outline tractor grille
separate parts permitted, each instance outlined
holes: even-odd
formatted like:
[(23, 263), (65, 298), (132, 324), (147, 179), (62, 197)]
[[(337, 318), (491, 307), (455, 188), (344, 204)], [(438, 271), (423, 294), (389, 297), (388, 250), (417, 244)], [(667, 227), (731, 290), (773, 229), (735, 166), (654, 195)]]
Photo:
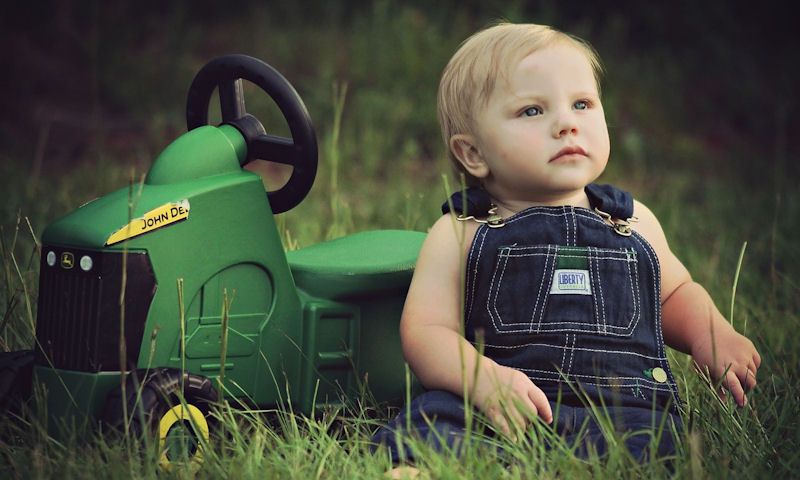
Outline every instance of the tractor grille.
[[(74, 371), (95, 372), (120, 370), (120, 294), (122, 286), (123, 253), (115, 251), (107, 252), (44, 245), (40, 268), (37, 326), (37, 364)], [(129, 251), (127, 255), (126, 282), (124, 302), (125, 322), (126, 368), (135, 368), (137, 362), (148, 310), (156, 288), (155, 279), (146, 252)]]

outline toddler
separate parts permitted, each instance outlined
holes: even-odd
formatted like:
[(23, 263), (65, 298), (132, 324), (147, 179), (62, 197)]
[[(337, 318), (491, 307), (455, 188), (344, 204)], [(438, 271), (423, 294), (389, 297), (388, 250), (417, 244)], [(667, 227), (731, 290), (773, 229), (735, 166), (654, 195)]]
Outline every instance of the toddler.
[[(451, 159), (470, 185), (465, 196), (458, 192), (442, 207), (445, 214), (433, 225), (422, 248), (404, 308), (400, 327), (404, 356), (428, 392), (415, 399), (409, 409), (376, 434), (376, 442), (387, 444), (396, 461), (402, 456), (393, 431), (410, 426), (425, 438), (454, 445), (464, 432), (464, 394), (498, 431), (513, 435), (538, 417), (570, 441), (580, 442), (577, 453), (585, 452), (588, 445), (601, 453), (606, 449), (599, 426), (587, 405), (603, 406), (621, 431), (653, 431), (664, 425), (658, 454), (675, 451), (670, 431), (680, 427), (678, 391), (666, 357), (665, 344), (691, 355), (695, 363), (722, 384), (740, 407), (747, 403), (746, 391), (755, 387), (760, 358), (752, 342), (735, 331), (715, 307), (711, 299), (671, 251), (658, 220), (647, 207), (613, 186), (593, 184), (608, 163), (610, 144), (598, 83), (600, 67), (596, 53), (583, 41), (543, 25), (503, 23), (477, 33), (464, 42), (443, 71), (438, 97), (439, 122)], [(647, 456), (649, 435), (627, 436), (627, 449), (638, 459)]]

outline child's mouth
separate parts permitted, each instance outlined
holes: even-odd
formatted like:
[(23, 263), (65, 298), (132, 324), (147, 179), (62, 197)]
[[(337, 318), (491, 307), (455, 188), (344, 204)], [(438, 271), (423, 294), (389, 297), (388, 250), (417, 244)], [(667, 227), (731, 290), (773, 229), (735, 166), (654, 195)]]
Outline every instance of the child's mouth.
[(587, 157), (585, 150), (578, 146), (568, 146), (563, 148), (555, 155), (548, 161), (551, 162), (558, 160), (582, 157)]

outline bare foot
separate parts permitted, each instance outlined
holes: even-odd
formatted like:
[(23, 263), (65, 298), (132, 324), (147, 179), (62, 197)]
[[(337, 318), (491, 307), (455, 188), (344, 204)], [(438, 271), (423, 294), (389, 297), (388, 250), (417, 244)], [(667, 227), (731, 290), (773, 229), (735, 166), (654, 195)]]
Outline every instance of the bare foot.
[(420, 473), (420, 470), (414, 467), (405, 465), (407, 466), (400, 466), (392, 469), (384, 474), (384, 477), (392, 479), (414, 479), (418, 477)]

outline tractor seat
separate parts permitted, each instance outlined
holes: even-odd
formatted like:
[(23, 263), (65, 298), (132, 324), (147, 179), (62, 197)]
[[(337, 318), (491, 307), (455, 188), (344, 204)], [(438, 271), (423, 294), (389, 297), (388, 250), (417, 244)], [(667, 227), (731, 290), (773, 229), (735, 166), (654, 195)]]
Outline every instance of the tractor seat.
[(287, 252), (287, 257), (296, 285), (309, 294), (323, 298), (332, 299), (365, 295), (380, 291), (408, 287), (421, 245), (426, 235), (422, 232), (398, 230), (378, 230), (363, 232), (324, 242), (299, 250)]

